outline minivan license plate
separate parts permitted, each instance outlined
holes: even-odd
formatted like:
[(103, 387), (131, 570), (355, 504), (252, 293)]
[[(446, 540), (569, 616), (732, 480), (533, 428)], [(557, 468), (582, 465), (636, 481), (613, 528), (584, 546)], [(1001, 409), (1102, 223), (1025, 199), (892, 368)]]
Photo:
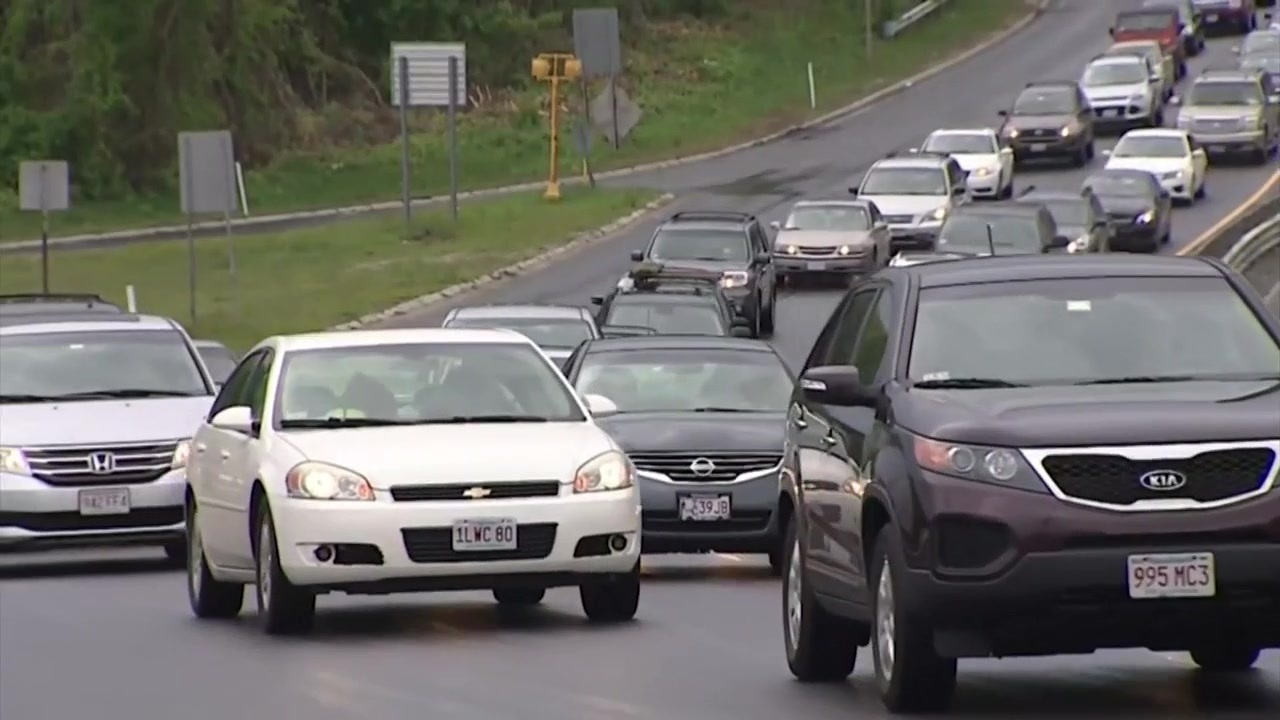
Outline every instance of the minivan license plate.
[(468, 519), (455, 521), (452, 527), (452, 549), (461, 552), (476, 551), (515, 550), (518, 546), (518, 527), (515, 519), (507, 518), (497, 518), (495, 519)]
[(731, 519), (731, 495), (685, 495), (679, 497), (679, 520), (684, 521), (722, 521)]
[(1156, 554), (1130, 555), (1127, 561), (1129, 594), (1132, 599), (1212, 597), (1216, 594), (1216, 582), (1214, 556), (1210, 553), (1181, 553), (1177, 554)]
[(79, 515), (86, 516), (116, 515), (129, 514), (131, 507), (131, 498), (129, 488), (96, 488), (80, 490), (78, 496)]

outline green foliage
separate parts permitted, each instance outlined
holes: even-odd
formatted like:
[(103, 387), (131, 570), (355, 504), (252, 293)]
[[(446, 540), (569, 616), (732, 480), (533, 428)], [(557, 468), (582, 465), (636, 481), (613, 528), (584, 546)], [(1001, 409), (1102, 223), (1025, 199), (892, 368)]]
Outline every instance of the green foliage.
[(293, 145), (306, 132), (305, 113), (337, 105), (355, 110), (382, 105), (392, 41), (467, 41), (471, 84), (490, 89), (525, 84), (529, 58), (540, 51), (571, 49), (570, 16), (575, 7), (610, 5), (618, 7), (628, 28), (643, 28), (645, 21), (682, 16), (713, 17), (729, 11), (731, 0), (2, 0), (0, 10), (0, 187), (13, 187), (20, 159), (61, 158), (71, 162), (77, 195), (85, 199), (117, 197), (135, 192), (167, 189), (174, 176), (176, 132), (227, 127), (234, 131), (241, 159), (256, 164)]

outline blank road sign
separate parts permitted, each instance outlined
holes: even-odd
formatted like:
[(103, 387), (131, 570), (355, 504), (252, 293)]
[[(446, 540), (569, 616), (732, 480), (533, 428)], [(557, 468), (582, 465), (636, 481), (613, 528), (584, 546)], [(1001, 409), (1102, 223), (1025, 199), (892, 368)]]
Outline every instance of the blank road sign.
[(64, 211), (69, 209), (69, 173), (67, 161), (25, 161), (20, 164), (19, 191), (20, 209), (24, 211)]
[(199, 132), (181, 132), (178, 136), (180, 167), (181, 205), (182, 212), (187, 215), (210, 214), (234, 214), (237, 208), (237, 187), (233, 143), (230, 130)]
[(457, 58), (458, 108), (467, 105), (466, 52), (465, 43), (393, 43), (391, 47), (391, 104), (397, 108), (400, 103), (400, 91), (399, 64), (401, 56), (408, 60), (409, 90), (408, 103), (410, 107), (449, 107), (449, 57)]
[(623, 71), (621, 56), (618, 13), (616, 8), (586, 8), (573, 11), (573, 34), (575, 54), (581, 62), (584, 75), (589, 78), (620, 75)]

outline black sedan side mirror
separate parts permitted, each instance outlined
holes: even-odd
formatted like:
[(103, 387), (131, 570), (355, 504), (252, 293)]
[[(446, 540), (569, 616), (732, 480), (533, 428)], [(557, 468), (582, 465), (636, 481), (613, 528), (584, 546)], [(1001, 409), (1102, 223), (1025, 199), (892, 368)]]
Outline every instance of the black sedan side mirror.
[(767, 252), (760, 252), (755, 255), (755, 262), (758, 264), (765, 264), (769, 263), (772, 258), (771, 254)]
[(859, 185), (852, 185), (848, 187), (848, 192), (853, 195), (857, 195), (859, 192)]
[(590, 304), (596, 306), (602, 306), (604, 301), (604, 296), (592, 296), (590, 299)]
[(644, 259), (644, 252), (639, 250), (630, 252), (630, 259), (635, 262), (642, 262)]
[(1071, 241), (1068, 237), (1059, 235), (1052, 238), (1049, 245), (1049, 248), (1054, 249), (1063, 249), (1068, 247)]
[(874, 407), (878, 401), (876, 395), (862, 383), (858, 370), (851, 366), (818, 366), (807, 370), (800, 376), (799, 385), (806, 398), (812, 402), (834, 406), (857, 407)]

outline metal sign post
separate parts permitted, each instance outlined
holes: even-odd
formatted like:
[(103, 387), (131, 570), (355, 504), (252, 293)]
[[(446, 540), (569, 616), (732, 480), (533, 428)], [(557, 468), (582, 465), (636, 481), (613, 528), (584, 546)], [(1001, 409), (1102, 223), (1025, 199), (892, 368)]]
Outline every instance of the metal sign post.
[(443, 107), (447, 109), (447, 135), (449, 158), (451, 211), (456, 220), (458, 213), (459, 167), (456, 122), (457, 110), (466, 106), (466, 45), (462, 43), (392, 43), (391, 56), (397, 70), (392, 76), (392, 89), (391, 96), (401, 115), (402, 167), (402, 199), (405, 205), (406, 224), (411, 220), (411, 195), (409, 171), (410, 145), (408, 122), (408, 110), (416, 107)]
[(41, 212), (41, 256), (42, 292), (50, 293), (49, 264), (49, 244), (50, 212), (65, 211), (70, 208), (68, 164), (64, 161), (29, 161), (20, 163), (19, 182), (20, 210)]
[(182, 132), (178, 134), (181, 198), (181, 210), (186, 218), (186, 239), (188, 252), (189, 304), (190, 315), (193, 323), (198, 319), (197, 296), (197, 263), (193, 230), (196, 215), (222, 215), (228, 246), (228, 268), (231, 276), (233, 297), (237, 296), (237, 272), (232, 229), (230, 219), (238, 203), (238, 187), (232, 137), (229, 130), (198, 132)]

